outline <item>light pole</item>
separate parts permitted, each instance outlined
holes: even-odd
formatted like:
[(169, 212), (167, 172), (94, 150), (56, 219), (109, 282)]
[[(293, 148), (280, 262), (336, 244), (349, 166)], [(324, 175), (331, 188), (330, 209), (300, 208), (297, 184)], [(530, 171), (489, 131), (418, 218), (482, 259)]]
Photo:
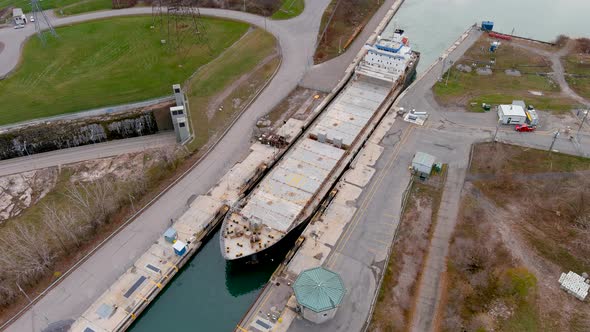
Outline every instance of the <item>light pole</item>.
[(493, 140), (494, 144), (497, 140), (496, 139), (499, 128), (501, 121), (501, 119), (498, 119), (495, 132)]
[(446, 83), (445, 81), (445, 86), (447, 86), (449, 78), (449, 77), (451, 73), (453, 62), (454, 61), (449, 60), (449, 69), (447, 74)]
[(560, 134), (558, 130), (556, 131), (555, 131), (553, 136), (553, 140), (550, 146), (549, 150), (550, 154), (553, 150), (553, 147), (557, 138), (558, 138)]
[(581, 122), (577, 131), (577, 134), (575, 135), (579, 136), (579, 133), (585, 121), (588, 116), (589, 112), (590, 113), (587, 109), (585, 112), (584, 110), (584, 117), (583, 117)]
[(439, 81), (442, 81), (444, 73), (446, 58), (447, 57), (441, 57), (443, 61), (442, 63), (442, 67)]

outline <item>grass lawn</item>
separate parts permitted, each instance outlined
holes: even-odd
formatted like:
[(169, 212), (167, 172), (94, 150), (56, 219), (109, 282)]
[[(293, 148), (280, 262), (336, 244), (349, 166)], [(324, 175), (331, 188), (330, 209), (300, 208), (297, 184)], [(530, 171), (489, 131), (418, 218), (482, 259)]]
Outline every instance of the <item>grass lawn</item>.
[[(493, 70), (492, 76), (477, 75), (475, 68), (470, 73), (459, 71), (454, 65), (451, 70), (447, 85), (446, 78), (449, 72), (445, 73), (443, 81), (435, 84), (433, 90), (437, 101), (443, 105), (450, 106), (462, 106), (471, 111), (483, 111), (480, 104), (485, 103), (494, 105), (508, 103), (515, 99), (520, 99), (540, 110), (563, 111), (568, 111), (578, 105), (575, 101), (561, 96), (559, 86), (544, 74), (552, 71), (550, 65), (550, 61), (538, 55), (515, 46), (510, 43), (503, 43), (496, 53), (492, 53), (488, 51), (490, 40), (485, 34), (472, 46), (456, 64), (471, 65), (476, 63), (479, 68), (489, 64)], [(507, 75), (504, 70), (513, 68), (519, 70), (522, 75), (518, 77)], [(531, 91), (543, 93), (541, 96), (532, 94)]]
[(297, 16), (303, 12), (305, 4), (303, 0), (282, 0), (282, 4), (280, 8), (270, 17), (273, 19), (278, 20), (289, 19)]
[[(234, 99), (240, 98), (240, 106), (245, 105), (245, 100), (249, 100), (272, 74), (278, 64), (277, 60), (259, 67), (262, 60), (266, 59), (275, 52), (276, 42), (274, 36), (260, 29), (256, 29), (248, 34), (217, 59), (204, 67), (192, 78), (187, 88), (187, 96), (189, 100), (190, 116), (192, 127), (195, 132), (195, 139), (188, 145), (191, 150), (197, 150), (214, 135), (228, 124), (240, 108), (230, 107)], [(223, 109), (215, 111), (213, 117), (208, 117), (207, 110), (212, 99), (239, 78), (254, 71), (245, 82), (236, 87), (223, 103)]]
[(66, 16), (69, 15), (74, 15), (89, 12), (103, 10), (108, 10), (112, 9), (112, 0), (85, 0), (55, 10), (60, 15)]
[(562, 59), (567, 74), (580, 75), (582, 76), (566, 76), (566, 79), (570, 87), (574, 90), (581, 96), (590, 99), (590, 54), (571, 54)]
[[(70, 5), (82, 1), (80, 0), (44, 0), (39, 2), (42, 9), (46, 10), (47, 9), (58, 8)], [(0, 0), (0, 8), (11, 6), (18, 7), (22, 8), (25, 13), (31, 12), (31, 4), (29, 0)]]
[[(174, 51), (160, 44), (161, 32), (150, 28), (152, 17), (124, 17), (90, 22), (68, 27), (57, 28), (60, 39), (49, 39), (45, 48), (37, 38), (31, 38), (25, 45), (20, 67), (7, 79), (0, 82), (0, 104), (4, 106), (0, 112), (0, 124), (5, 124), (99, 107), (138, 101), (161, 96), (171, 93), (171, 84), (184, 82), (196, 69), (214, 59), (243, 35), (249, 26), (243, 23), (209, 18), (202, 19), (206, 25), (210, 49), (202, 43), (196, 43), (190, 48)], [(234, 68), (226, 67), (227, 72)]]

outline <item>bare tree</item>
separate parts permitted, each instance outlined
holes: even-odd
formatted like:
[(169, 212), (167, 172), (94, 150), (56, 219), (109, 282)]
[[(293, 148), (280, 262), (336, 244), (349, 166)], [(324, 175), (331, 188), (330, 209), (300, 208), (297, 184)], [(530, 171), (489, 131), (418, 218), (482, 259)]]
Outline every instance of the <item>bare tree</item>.
[(64, 252), (67, 252), (72, 244), (79, 248), (81, 244), (81, 239), (89, 230), (88, 224), (84, 221), (78, 220), (75, 213), (71, 208), (59, 209), (53, 204), (44, 204), (43, 209), (43, 224), (53, 235), (60, 244)]
[(50, 247), (47, 241), (41, 233), (33, 229), (33, 226), (17, 223), (14, 228), (8, 229), (0, 236), (0, 247), (3, 253), (0, 257), (0, 266), (10, 275), (14, 276), (15, 280), (29, 284), (48, 270), (53, 263), (55, 256)]
[(72, 202), (75, 208), (80, 212), (87, 222), (95, 229), (102, 225), (105, 221), (107, 216), (117, 208), (118, 194), (109, 178), (103, 178), (91, 183), (79, 183), (76, 185), (70, 185), (66, 190), (66, 195)]

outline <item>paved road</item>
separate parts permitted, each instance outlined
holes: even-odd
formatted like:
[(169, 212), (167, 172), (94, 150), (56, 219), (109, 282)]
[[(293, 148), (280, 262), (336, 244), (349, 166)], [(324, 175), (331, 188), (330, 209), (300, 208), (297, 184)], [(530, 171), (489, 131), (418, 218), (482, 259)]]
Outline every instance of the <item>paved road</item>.
[[(177, 217), (185, 210), (187, 201), (193, 194), (203, 194), (216, 183), (219, 178), (247, 153), (252, 130), (258, 117), (268, 112), (296, 86), (311, 63), (322, 14), (330, 1), (325, 0), (306, 1), (305, 11), (296, 18), (286, 21), (267, 21), (267, 28), (278, 37), (283, 55), (283, 63), (273, 80), (203, 161), (199, 163), (195, 168), (140, 215), (137, 220), (123, 230), (74, 271), (7, 329), (7, 331), (41, 331), (51, 323), (76, 318), (140, 256), (166, 228), (171, 217)], [(124, 10), (100, 12), (65, 18), (55, 23), (61, 25), (84, 20), (112, 16), (152, 13), (150, 8), (133, 8)], [(244, 21), (264, 27), (265, 18), (245, 13), (222, 10), (202, 9), (201, 14), (231, 18)], [(2, 52), (0, 56), (0, 68), (5, 69), (16, 62), (5, 58)], [(15, 37), (13, 30), (0, 30), (0, 41), (5, 42), (8, 35)], [(24, 33), (16, 38), (22, 42), (24, 34), (32, 34), (29, 27), (18, 31)], [(13, 47), (20, 42), (11, 41), (7, 44), (7, 48)], [(11, 51), (13, 56), (19, 52)]]
[(126, 153), (139, 152), (148, 149), (176, 145), (176, 139), (173, 132), (164, 132), (159, 134), (113, 141), (59, 150), (23, 157), (0, 161), (0, 176), (12, 174), (61, 165), (69, 164), (87, 160), (114, 156)]

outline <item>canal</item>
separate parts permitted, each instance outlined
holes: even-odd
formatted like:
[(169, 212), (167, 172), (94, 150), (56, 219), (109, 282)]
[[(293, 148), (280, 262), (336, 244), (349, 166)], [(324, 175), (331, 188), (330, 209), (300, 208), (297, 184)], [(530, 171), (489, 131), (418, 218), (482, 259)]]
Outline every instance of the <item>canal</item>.
[[(590, 1), (581, 0), (406, 0), (388, 29), (399, 28), (405, 29), (415, 49), (423, 53), (418, 71), (424, 71), (471, 24), (485, 20), (495, 21), (495, 30), (510, 34), (514, 28), (514, 34), (527, 37), (549, 41), (554, 39), (559, 33), (574, 36), (588, 36), (590, 32), (585, 23), (587, 14), (590, 10)], [(231, 331), (252, 303), (277, 266), (278, 262), (244, 268), (230, 268), (222, 258), (219, 249), (218, 233), (216, 233), (135, 324), (130, 330), (134, 332), (179, 331)]]

